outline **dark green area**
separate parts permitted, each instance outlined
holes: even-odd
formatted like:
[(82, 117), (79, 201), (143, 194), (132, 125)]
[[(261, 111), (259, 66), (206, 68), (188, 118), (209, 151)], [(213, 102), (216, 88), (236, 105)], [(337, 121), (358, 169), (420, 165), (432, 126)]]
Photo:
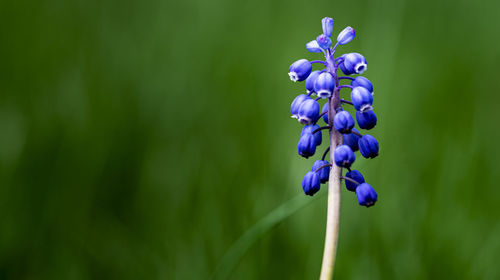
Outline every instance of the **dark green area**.
[[(336, 34), (348, 24), (357, 30), (357, 38), (339, 52), (363, 52), (368, 61), (367, 76), (375, 85), (375, 109), (380, 121), (371, 134), (379, 139), (381, 155), (372, 161), (359, 158), (355, 165), (379, 194), (377, 206), (368, 209), (358, 206), (353, 194), (343, 190), (340, 241), (336, 271), (336, 279), (500, 279), (500, 239), (499, 124), (500, 1), (371, 1), (236, 1), (232, 0), (164, 1), (82, 1), (46, 1), (0, 0), (0, 279), (207, 279), (233, 243), (265, 215), (302, 192), (300, 181), (313, 162), (295, 154), (300, 125), (289, 117), (289, 105), (294, 96), (304, 91), (303, 84), (294, 84), (287, 78), (288, 65), (299, 58), (319, 59), (320, 55), (307, 53), (304, 44), (321, 33), (321, 17), (334, 17)], [(236, 263), (231, 279), (317, 279), (321, 264), (326, 213), (325, 194), (262, 235)]]

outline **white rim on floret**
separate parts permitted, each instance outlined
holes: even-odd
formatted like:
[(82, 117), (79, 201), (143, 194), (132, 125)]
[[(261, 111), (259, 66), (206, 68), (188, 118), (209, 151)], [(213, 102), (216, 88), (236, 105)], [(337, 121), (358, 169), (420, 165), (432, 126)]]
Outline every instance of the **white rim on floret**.
[(311, 119), (310, 119), (306, 117), (300, 117), (299, 116), (298, 121), (301, 123), (305, 125), (307, 125), (311, 124)]
[(356, 74), (362, 74), (365, 70), (366, 72), (367, 66), (367, 64), (363, 62), (359, 62), (361, 63), (356, 64), (354, 68)]
[(291, 80), (294, 82), (298, 81), (298, 76), (296, 72), (289, 72), (288, 75), (289, 75)]
[(327, 98), (331, 97), (332, 93), (331, 91), (325, 90), (321, 90), (317, 92), (317, 96), (323, 98)]
[(371, 110), (374, 108), (370, 105), (366, 104), (367, 105), (363, 105), (360, 109), (361, 112), (365, 112), (366, 111)]

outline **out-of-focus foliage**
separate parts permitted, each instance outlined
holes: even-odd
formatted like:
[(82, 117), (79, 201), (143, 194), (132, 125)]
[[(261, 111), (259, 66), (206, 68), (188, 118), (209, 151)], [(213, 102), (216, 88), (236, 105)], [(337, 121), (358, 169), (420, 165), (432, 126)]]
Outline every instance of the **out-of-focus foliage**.
[[(207, 279), (235, 240), (262, 217), (301, 192), (300, 181), (312, 163), (295, 154), (301, 126), (289, 118), (289, 103), (304, 90), (303, 85), (290, 82), (287, 73), (289, 64), (299, 58), (318, 59), (320, 55), (307, 53), (304, 45), (321, 33), (321, 17), (328, 16), (335, 18), (334, 33), (349, 25), (356, 29), (356, 39), (338, 50), (364, 53), (369, 63), (366, 75), (375, 85), (374, 107), (380, 122), (372, 133), (381, 143), (379, 158), (355, 163), (379, 194), (379, 203), (370, 209), (358, 206), (354, 194), (343, 190), (340, 241), (336, 274), (337, 279), (498, 279), (500, 247), (498, 147), (500, 115), (498, 85), (500, 54), (499, 1), (300, 1), (292, 0), (262, 1), (200, 0), (192, 1), (3, 0), (0, 5), (0, 279)], [(327, 196), (322, 196), (262, 235), (239, 261), (231, 277), (235, 279), (313, 279), (319, 276), (323, 246)]]

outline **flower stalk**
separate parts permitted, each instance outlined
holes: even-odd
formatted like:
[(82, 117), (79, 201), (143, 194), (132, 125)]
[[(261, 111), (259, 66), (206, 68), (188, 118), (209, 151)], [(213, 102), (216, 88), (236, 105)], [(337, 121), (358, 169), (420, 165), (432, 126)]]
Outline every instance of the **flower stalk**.
[[(306, 195), (312, 196), (320, 190), (322, 184), (328, 182), (328, 200), (326, 230), (323, 258), (320, 279), (325, 280), (332, 279), (334, 270), (339, 233), (340, 203), (340, 185), (341, 179), (346, 179), (346, 190), (355, 192), (359, 205), (369, 207), (375, 204), (378, 196), (374, 189), (365, 182), (364, 178), (360, 172), (350, 168), (356, 159), (355, 152), (359, 150), (362, 156), (366, 158), (373, 158), (379, 155), (379, 146), (377, 140), (372, 136), (367, 134), (363, 135), (354, 127), (357, 122), (360, 129), (370, 130), (377, 124), (377, 118), (373, 110), (373, 86), (369, 80), (361, 76), (355, 78), (347, 76), (355, 74), (360, 75), (366, 71), (367, 67), (366, 59), (360, 53), (348, 53), (335, 58), (336, 47), (350, 42), (355, 36), (355, 30), (351, 27), (347, 27), (338, 35), (336, 43), (333, 48), (331, 39), (333, 24), (333, 19), (327, 17), (322, 20), (323, 33), (305, 45), (307, 50), (314, 53), (323, 53), (326, 61), (299, 59), (289, 67), (289, 76), (292, 81), (305, 81), (306, 94), (300, 94), (293, 101), (290, 109), (291, 115), (304, 125), (297, 147), (298, 154), (305, 158), (313, 157), (317, 148), (321, 143), (322, 133), (317, 133), (324, 129), (329, 129), (329, 146), (320, 160), (316, 160), (311, 170), (305, 174), (302, 183), (302, 187)], [(343, 111), (342, 104), (352, 105), (356, 111), (356, 122), (348, 111)], [(341, 89), (351, 90), (351, 100), (341, 99), (340, 94)], [(312, 70), (313, 63), (324, 65), (326, 69)], [(349, 80), (351, 85), (340, 85), (339, 80)], [(321, 127), (316, 122), (321, 119), (328, 125)], [(320, 114), (320, 106), (318, 101), (326, 100)], [(346, 168), (349, 172), (342, 178), (342, 168)], [(328, 152), (330, 152), (330, 162), (324, 160)], [(337, 76), (338, 69), (346, 76)]]
[[(340, 208), (340, 178), (342, 171), (341, 166), (333, 165), (330, 171), (328, 189), (328, 196), (327, 217), (325, 241), (322, 265), (320, 277), (321, 280), (327, 280), (331, 279), (333, 274), (337, 249), (339, 228)], [(333, 121), (338, 107), (340, 107), (339, 80), (332, 60), (328, 58), (328, 63), (327, 70), (333, 75), (335, 83), (335, 89), (332, 95), (328, 102), (328, 114), (329, 126), (333, 128)], [(336, 129), (330, 129), (329, 133), (330, 143), (330, 151), (335, 151), (338, 145), (342, 145), (343, 139), (342, 135)], [(330, 153), (330, 162), (334, 162), (333, 153)]]

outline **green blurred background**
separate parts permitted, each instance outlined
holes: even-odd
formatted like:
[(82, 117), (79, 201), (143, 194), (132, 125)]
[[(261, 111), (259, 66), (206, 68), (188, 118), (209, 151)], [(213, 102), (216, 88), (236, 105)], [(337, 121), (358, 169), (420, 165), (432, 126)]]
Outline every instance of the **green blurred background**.
[[(289, 64), (300, 58), (319, 59), (320, 55), (307, 53), (304, 44), (321, 33), (321, 17), (332, 16), (336, 33), (349, 24), (357, 30), (357, 38), (339, 52), (362, 52), (370, 63), (366, 75), (375, 85), (375, 109), (380, 121), (371, 134), (379, 139), (382, 154), (374, 160), (359, 159), (355, 164), (379, 193), (378, 205), (368, 209), (358, 206), (354, 195), (343, 188), (339, 253), (335, 275), (337, 279), (500, 279), (499, 164), (499, 81), (500, 43), (499, 1), (382, 1), (214, 0), (76, 1), (56, 0), (48, 1), (1, 0), (0, 10), (0, 279), (208, 279), (233, 243), (268, 213), (293, 198), (303, 202), (312, 198), (301, 196), (301, 178), (313, 163), (296, 155), (300, 125), (289, 118), (289, 105), (294, 96), (304, 91), (303, 85), (290, 82), (287, 73)], [(255, 242), (238, 258), (230, 279), (314, 279), (319, 277), (326, 219), (326, 195), (324, 186), (316, 198), (268, 231), (259, 233)]]

